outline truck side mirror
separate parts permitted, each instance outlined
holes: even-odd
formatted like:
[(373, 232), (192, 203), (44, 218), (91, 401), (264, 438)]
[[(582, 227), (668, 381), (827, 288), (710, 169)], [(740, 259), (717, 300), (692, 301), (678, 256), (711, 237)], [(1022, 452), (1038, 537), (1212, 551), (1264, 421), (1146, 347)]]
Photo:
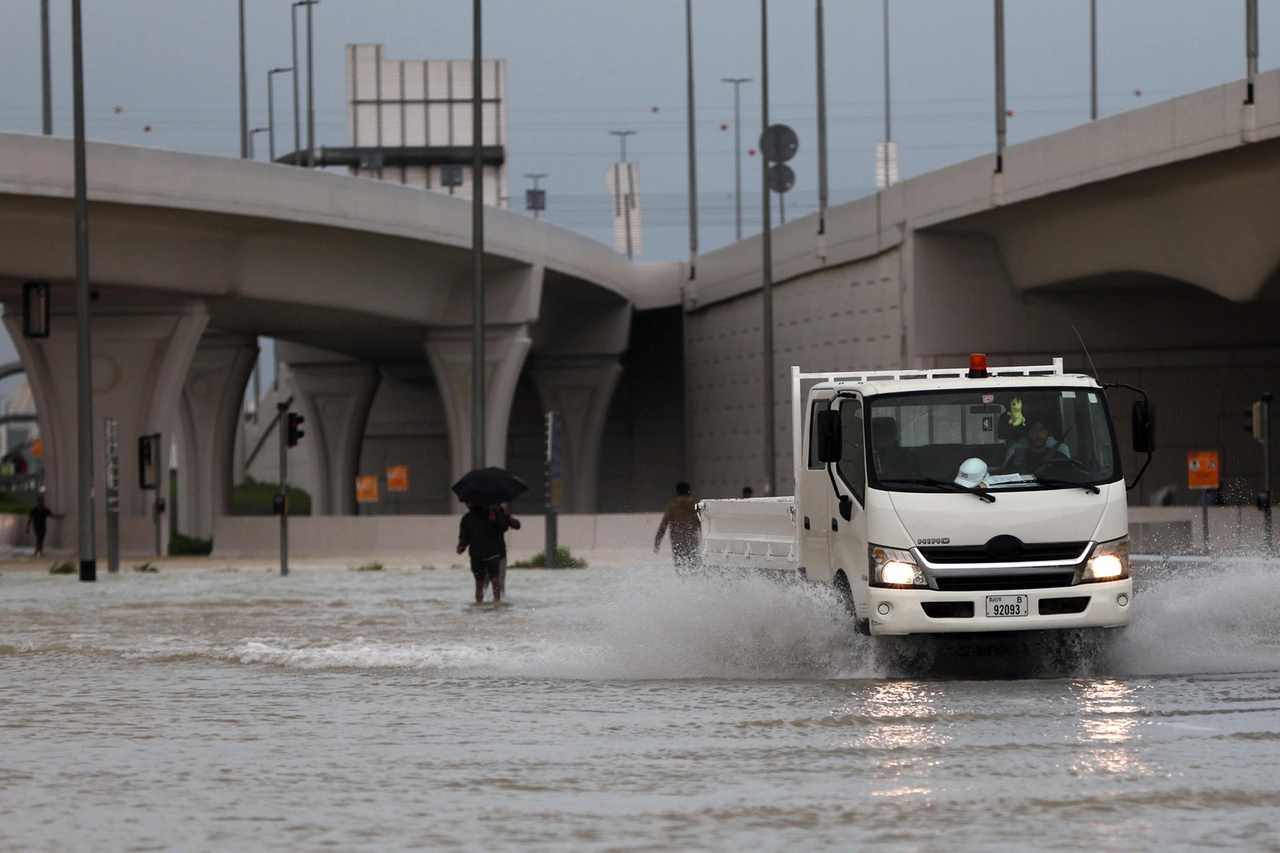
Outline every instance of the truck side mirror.
[(841, 416), (839, 410), (829, 410), (816, 412), (817, 422), (816, 437), (818, 442), (817, 451), (818, 461), (824, 464), (835, 463), (841, 461), (842, 441), (842, 435)]
[(1147, 455), (1155, 450), (1155, 423), (1154, 404), (1148, 400), (1134, 401), (1132, 412), (1132, 441), (1134, 452)]

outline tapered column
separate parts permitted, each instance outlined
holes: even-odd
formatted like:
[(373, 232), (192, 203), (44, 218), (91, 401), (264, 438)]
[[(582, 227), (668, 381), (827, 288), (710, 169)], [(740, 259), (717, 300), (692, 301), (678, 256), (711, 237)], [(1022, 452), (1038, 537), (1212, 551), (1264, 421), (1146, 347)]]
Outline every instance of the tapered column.
[[(455, 480), (471, 468), (471, 332), (467, 328), (446, 327), (430, 330), (425, 348), (444, 405), (449, 433), (452, 476)], [(505, 466), (507, 437), (512, 403), (519, 378), (532, 342), (526, 325), (488, 326), (486, 331), (485, 356), (486, 465)]]
[(597, 511), (600, 448), (607, 414), (622, 369), (618, 355), (587, 355), (583, 356), (538, 357), (532, 364), (529, 372), (537, 388), (544, 410), (561, 412), (564, 420), (564, 449), (566, 460), (566, 509), (576, 513), (593, 513)]
[(292, 409), (304, 417), (303, 429), (305, 433), (298, 448), (310, 458), (313, 480), (312, 515), (356, 515), (355, 484), (366, 422), (382, 374), (375, 365), (286, 344), (281, 346), (281, 357), (287, 363), (289, 384), (295, 394)]
[[(154, 554), (155, 528), (151, 513), (154, 493), (138, 488), (137, 438), (159, 432), (162, 436), (161, 465), (163, 492), (167, 497), (167, 474), (170, 448), (184, 382), (195, 350), (209, 318), (202, 303), (194, 302), (185, 305), (127, 312), (96, 306), (92, 317), (94, 444), (95, 483), (104, 483), (103, 422), (107, 417), (118, 421), (120, 441), (120, 520), (122, 554)], [(44, 446), (46, 501), (53, 510), (67, 518), (50, 525), (50, 546), (63, 550), (76, 547), (77, 481), (76, 384), (66, 378), (75, 376), (75, 326), (72, 315), (53, 315), (50, 338), (28, 339), (21, 335), (21, 305), (6, 305), (4, 321), (25, 367), (37, 409)], [(99, 530), (105, 525), (105, 501), (98, 500)], [(162, 549), (167, 549), (167, 523), (162, 526)], [(98, 544), (105, 550), (105, 540), (98, 536)]]
[(258, 355), (256, 336), (206, 330), (193, 356), (182, 390), (179, 411), (179, 460), (177, 514), (178, 530), (186, 535), (206, 539), (212, 536), (215, 516), (231, 514), (234, 484), (234, 456), (238, 421), (242, 414), (245, 389)]

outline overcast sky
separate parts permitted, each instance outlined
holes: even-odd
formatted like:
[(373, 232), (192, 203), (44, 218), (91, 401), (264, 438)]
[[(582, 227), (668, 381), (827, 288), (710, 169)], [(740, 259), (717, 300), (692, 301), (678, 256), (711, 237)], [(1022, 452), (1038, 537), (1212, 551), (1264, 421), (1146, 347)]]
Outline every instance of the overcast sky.
[[(682, 0), (485, 0), (485, 54), (509, 60), (509, 157), (512, 197), (521, 202), (528, 172), (549, 172), (547, 218), (601, 240), (613, 241), (604, 171), (619, 151), (608, 130), (636, 130), (627, 154), (641, 163), (646, 260), (678, 260), (687, 256), (684, 7)], [(114, 0), (84, 3), (89, 138), (234, 156), (238, 154), (237, 0)], [(994, 148), (992, 0), (890, 0), (894, 138), (900, 143), (903, 178), (988, 153)], [(1244, 76), (1244, 0), (1098, 0), (1101, 112), (1105, 116)], [(314, 10), (317, 144), (346, 144), (344, 44), (383, 43), (389, 60), (470, 57), (470, 0), (323, 0)], [(732, 88), (722, 77), (760, 77), (760, 3), (755, 0), (693, 0), (702, 249), (721, 246), (734, 238)], [(1089, 0), (1006, 0), (1010, 143), (1042, 135), (1089, 120)], [(825, 0), (832, 202), (874, 192), (873, 146), (883, 135), (882, 0)], [(800, 137), (796, 187), (786, 198), (789, 214), (816, 208), (814, 0), (770, 0), (771, 118), (794, 126)], [(40, 132), (39, 0), (0, 0), (0, 130)], [(251, 126), (266, 125), (266, 71), (290, 63), (289, 0), (247, 0)], [(70, 0), (52, 0), (55, 134), (70, 134)], [(1280, 0), (1261, 0), (1261, 68), (1267, 71), (1280, 55)], [(759, 131), (759, 86), (743, 85), (743, 148), (753, 147)], [(292, 130), (288, 77), (277, 77), (278, 146), (284, 150)], [(758, 195), (748, 199), (746, 234), (758, 230)], [(744, 157), (744, 174), (754, 178), (759, 161)]]

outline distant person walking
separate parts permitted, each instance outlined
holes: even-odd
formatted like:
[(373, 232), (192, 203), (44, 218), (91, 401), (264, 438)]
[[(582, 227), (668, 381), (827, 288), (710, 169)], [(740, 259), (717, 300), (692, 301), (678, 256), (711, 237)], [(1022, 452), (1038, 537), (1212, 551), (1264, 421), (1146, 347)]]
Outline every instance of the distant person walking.
[(49, 518), (60, 519), (64, 516), (56, 513), (46, 507), (43, 496), (37, 498), (36, 506), (30, 511), (26, 531), (30, 535), (34, 529), (36, 541), (35, 550), (35, 556), (39, 557), (44, 555), (44, 542), (47, 532), (47, 523)]
[(500, 602), (504, 591), (507, 552), (504, 533), (509, 529), (521, 529), (521, 523), (507, 512), (505, 504), (487, 505), (467, 503), (469, 511), (461, 518), (457, 553), (461, 554), (469, 548), (472, 572), (475, 579), (475, 602), (483, 604), (485, 587), (492, 584), (494, 603)]
[(663, 537), (669, 528), (674, 563), (677, 569), (695, 568), (699, 562), (698, 550), (700, 527), (689, 483), (680, 482), (676, 484), (677, 497), (667, 506), (655, 538), (654, 547), (654, 554), (659, 552)]

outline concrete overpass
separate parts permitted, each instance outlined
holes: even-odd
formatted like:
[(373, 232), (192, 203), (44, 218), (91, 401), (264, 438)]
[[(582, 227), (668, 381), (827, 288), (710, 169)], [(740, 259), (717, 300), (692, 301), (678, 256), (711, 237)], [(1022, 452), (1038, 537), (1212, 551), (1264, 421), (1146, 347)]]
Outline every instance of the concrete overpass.
[[(1244, 105), (1245, 83), (1238, 81), (1087, 124), (1006, 149), (1003, 174), (994, 174), (994, 154), (924, 175), (827, 212), (827, 235), (818, 235), (815, 215), (774, 231), (776, 423), (788, 430), (790, 364), (809, 370), (962, 364), (969, 351), (986, 351), (999, 364), (1064, 354), (1073, 369), (1088, 369), (1074, 326), (1080, 331), (1104, 380), (1141, 382), (1160, 402), (1163, 447), (1143, 489), (1186, 482), (1182, 450), (1216, 448), (1225, 453), (1227, 475), (1243, 497), (1260, 481), (1260, 454), (1240, 428), (1239, 410), (1262, 391), (1280, 388), (1280, 71), (1258, 78), (1255, 105)], [(685, 299), (691, 477), (704, 496), (735, 495), (744, 483), (763, 480), (760, 433), (760, 242), (755, 237), (703, 257)], [(776, 465), (780, 492), (790, 490), (789, 436), (779, 436)]]
[[(150, 541), (148, 497), (136, 489), (135, 436), (153, 432), (180, 436), (184, 533), (208, 537), (215, 517), (230, 510), (233, 449), (245, 386), (257, 357), (257, 335), (279, 339), (299, 408), (309, 420), (303, 449), (314, 472), (314, 508), (322, 514), (352, 514), (364, 428), (387, 365), (423, 380), (443, 410), (448, 443), (442, 476), (462, 474), (470, 461), (470, 204), (460, 199), (385, 183), (264, 163), (116, 145), (88, 145), (95, 417), (120, 420), (123, 536), (126, 549)], [(522, 376), (534, 386), (542, 406), (566, 412), (570, 506), (595, 510), (599, 441), (632, 333), (633, 311), (678, 304), (679, 267), (633, 266), (607, 247), (565, 229), (498, 209), (486, 210), (488, 459), (493, 465), (506, 463), (508, 423)], [(45, 439), (49, 498), (58, 510), (74, 515), (76, 458), (73, 308), (72, 146), (66, 139), (0, 133), (0, 300), (34, 393)], [(29, 279), (53, 282), (53, 334), (45, 341), (21, 337), (21, 284)]]

